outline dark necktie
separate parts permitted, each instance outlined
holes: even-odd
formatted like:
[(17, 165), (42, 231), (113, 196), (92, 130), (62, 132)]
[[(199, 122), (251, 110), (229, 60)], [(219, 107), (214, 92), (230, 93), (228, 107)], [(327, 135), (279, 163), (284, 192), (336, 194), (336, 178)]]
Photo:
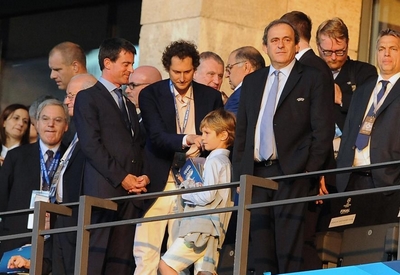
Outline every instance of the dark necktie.
[[(54, 152), (51, 150), (47, 150), (46, 153), (48, 156), (48, 157), (45, 163), (46, 168), (48, 175), (49, 179), (50, 177), (50, 172), (52, 171), (49, 171), (52, 161), (53, 163), (54, 156)], [(47, 182), (45, 177), (43, 177), (43, 181), (42, 188), (43, 191), (48, 191), (50, 186), (49, 184), (51, 183)]]
[(276, 76), (275, 77), (269, 93), (264, 111), (261, 121), (260, 126), (260, 149), (259, 147), (261, 157), (265, 160), (269, 159), (273, 153), (273, 149), (275, 144), (274, 132), (273, 127), (273, 119), (275, 111), (276, 100), (279, 87), (279, 75), (280, 71), (276, 70), (272, 73)]
[[(363, 134), (359, 132), (355, 143), (356, 147), (360, 150), (364, 149), (368, 144), (370, 136), (368, 135)], [(381, 100), (386, 90), (389, 81), (381, 80), (380, 82), (382, 83), (382, 87), (378, 93), (377, 96), (377, 104)], [(370, 116), (374, 116), (374, 105), (373, 103), (368, 112), (367, 117)]]
[(114, 90), (118, 97), (118, 102), (119, 108), (124, 120), (126, 128), (130, 131), (131, 131), (131, 129), (128, 115), (125, 104), (123, 99), (122, 90), (118, 88)]

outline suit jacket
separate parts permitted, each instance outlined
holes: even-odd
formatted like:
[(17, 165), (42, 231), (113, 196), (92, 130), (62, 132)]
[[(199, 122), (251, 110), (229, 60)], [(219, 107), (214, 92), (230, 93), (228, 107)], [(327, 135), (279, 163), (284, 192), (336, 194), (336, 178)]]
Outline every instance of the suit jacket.
[[(304, 53), (299, 60), (300, 63), (316, 68), (323, 73), (324, 80), (329, 84), (331, 88), (325, 92), (331, 95), (331, 99), (334, 103), (334, 97), (335, 93), (334, 86), (334, 81), (332, 72), (326, 62), (315, 54), (313, 50), (310, 49)], [(334, 157), (333, 146), (324, 166), (324, 169), (332, 169), (336, 168), (336, 162)], [(333, 175), (325, 175), (325, 183), (334, 188), (335, 188), (335, 181), (336, 177), (332, 174)]]
[(66, 168), (63, 175), (63, 203), (78, 202), (79, 198), (82, 193), (82, 188), (83, 170), (85, 163), (85, 157), (81, 149), (79, 140), (76, 145)]
[[(121, 182), (128, 174), (141, 175), (142, 167), (142, 151), (140, 145), (140, 128), (134, 104), (127, 100), (126, 103), (134, 135), (127, 129), (119, 108), (109, 91), (98, 81), (94, 86), (82, 91), (77, 95), (74, 108), (74, 120), (76, 127), (82, 152), (86, 158), (83, 180), (83, 194), (103, 198), (122, 196), (127, 195), (127, 191), (121, 186)], [(140, 208), (142, 201), (135, 201)]]
[(341, 89), (342, 93), (342, 106), (335, 104), (335, 122), (341, 130), (343, 130), (344, 124), (353, 93), (357, 87), (367, 82), (372, 79), (376, 79), (377, 75), (377, 69), (372, 65), (364, 62), (352, 60), (349, 58), (344, 64), (341, 69), (334, 81)]
[[(151, 183), (148, 190), (158, 192), (163, 190), (167, 181), (173, 160), (175, 152), (185, 152), (182, 148), (182, 140), (185, 134), (177, 134), (176, 117), (174, 98), (170, 90), (169, 79), (160, 81), (148, 86), (142, 90), (139, 96), (140, 107), (142, 112), (143, 122), (146, 129), (147, 139), (145, 149), (146, 162), (145, 163), (145, 172), (149, 175)], [(193, 94), (195, 110), (195, 122), (196, 134), (201, 134), (199, 127), (202, 119), (211, 111), (223, 107), (221, 95), (218, 91), (212, 88), (193, 81)]]
[[(8, 152), (2, 168), (0, 172), (0, 212), (7, 211), (25, 209), (29, 209), (30, 205), (31, 195), (33, 190), (40, 190), (41, 180), (40, 155), (39, 152), (39, 142), (25, 145), (16, 148)], [(15, 234), (29, 232), (27, 228), (28, 214), (23, 215), (7, 216), (2, 218), (0, 225), (1, 235)], [(20, 239), (9, 241), (10, 245), (5, 249), (18, 247), (30, 242), (30, 238), (26, 239)], [(65, 147), (61, 144), (60, 149), (61, 156), (64, 153)]]
[[(332, 113), (333, 107), (332, 95), (326, 92), (330, 89), (329, 85), (324, 81), (320, 71), (296, 61), (280, 97), (274, 117), (274, 131), (280, 166), (284, 174), (291, 174), (322, 169), (332, 146), (332, 140), (334, 136), (334, 125)], [(269, 71), (269, 66), (256, 71), (246, 76), (243, 82), (241, 96), (237, 118), (236, 134), (233, 152), (233, 180), (239, 180), (241, 174), (254, 174), (254, 149), (255, 131), (261, 103)]]
[(241, 91), (241, 87), (238, 88), (238, 89), (234, 91), (228, 99), (224, 107), (224, 109), (231, 112), (235, 114), (235, 116), (237, 115), (237, 111), (238, 111), (240, 97)]
[[(370, 138), (370, 158), (371, 164), (376, 163), (392, 161), (400, 159), (400, 145), (399, 141), (400, 131), (400, 96), (400, 81), (397, 81), (376, 114), (376, 118), (373, 127)], [(364, 85), (360, 86), (354, 94), (352, 102), (350, 106), (344, 128), (337, 161), (337, 167), (352, 167), (355, 153), (355, 143), (369, 100), (377, 81), (377, 77)], [(377, 169), (371, 171), (374, 184), (377, 187), (391, 186), (400, 183), (400, 165)], [(337, 185), (338, 191), (345, 191), (348, 183), (350, 174), (346, 173), (337, 175)]]

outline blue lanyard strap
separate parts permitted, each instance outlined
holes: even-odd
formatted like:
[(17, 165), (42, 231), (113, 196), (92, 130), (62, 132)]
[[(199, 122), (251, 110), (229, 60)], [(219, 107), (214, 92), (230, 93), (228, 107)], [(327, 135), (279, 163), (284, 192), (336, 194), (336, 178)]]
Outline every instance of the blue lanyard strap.
[(58, 150), (50, 165), (49, 170), (47, 170), (42, 152), (42, 151), (39, 147), (41, 171), (43, 179), (50, 187), (51, 182), (51, 178), (52, 178), (58, 165), (60, 157), (60, 151)]
[[(176, 117), (178, 124), (180, 132), (180, 134), (184, 134), (187, 124), (189, 115), (190, 113), (190, 103), (191, 101), (188, 102), (184, 118), (183, 124), (181, 127), (180, 118), (176, 101), (176, 97), (174, 91), (174, 87), (172, 82), (170, 79), (170, 87), (172, 95), (174, 100), (176, 115)], [(192, 92), (194, 91), (191, 91), (191, 95), (190, 98), (192, 98)]]

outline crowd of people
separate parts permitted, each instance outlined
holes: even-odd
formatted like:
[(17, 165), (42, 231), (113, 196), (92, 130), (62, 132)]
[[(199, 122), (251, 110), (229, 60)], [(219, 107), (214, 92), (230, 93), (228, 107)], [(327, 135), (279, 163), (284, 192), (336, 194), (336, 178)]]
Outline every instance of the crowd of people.
[[(179, 189), (173, 173), (189, 158), (205, 157), (201, 186), (238, 181), (241, 175), (248, 174), (266, 178), (343, 167), (359, 166), (400, 159), (400, 145), (396, 118), (400, 113), (400, 32), (390, 29), (380, 31), (376, 46), (377, 69), (370, 64), (348, 58), (349, 36), (347, 25), (339, 18), (332, 18), (319, 25), (316, 34), (318, 56), (310, 47), (312, 21), (304, 12), (292, 11), (266, 25), (262, 39), (263, 50), (268, 56), (271, 65), (267, 66), (261, 53), (252, 46), (244, 46), (230, 52), (226, 65), (217, 53), (207, 51), (199, 53), (195, 44), (184, 40), (173, 41), (163, 50), (161, 62), (169, 77), (163, 80), (160, 71), (149, 65), (133, 68), (136, 50), (132, 43), (122, 38), (108, 38), (99, 47), (99, 65), (102, 72), (99, 80), (87, 72), (84, 50), (73, 42), (64, 42), (57, 45), (49, 52), (50, 76), (66, 94), (64, 103), (50, 96), (40, 96), (29, 108), (20, 104), (10, 104), (0, 114), (1, 129), (0, 212), (32, 208), (35, 201), (44, 199), (59, 204), (78, 201), (81, 195), (108, 198)], [(227, 230), (230, 214), (217, 214), (134, 224), (92, 230), (90, 234), (88, 274), (127, 274), (144, 275), (187, 274), (191, 271), (198, 275), (217, 274), (220, 250), (224, 243), (225, 234), (236, 227)], [(313, 246), (319, 202), (310, 204), (302, 203), (251, 210), (250, 236), (251, 248), (248, 252), (248, 269), (258, 274), (268, 271), (274, 274), (292, 272), (323, 267)], [(252, 202), (257, 203), (315, 195), (323, 195), (328, 193), (396, 185), (400, 184), (400, 166), (391, 166), (377, 169), (327, 176), (279, 181), (276, 191), (255, 187)], [(118, 203), (117, 211), (92, 210), (91, 224), (225, 207), (241, 194), (239, 190), (220, 189), (143, 200), (139, 199), (125, 200)], [(44, 274), (74, 274), (76, 232), (53, 235), (46, 240)], [(370, 219), (378, 223), (396, 219), (400, 200), (397, 192), (379, 194), (374, 199), (378, 209)], [(28, 214), (1, 217), (0, 228), (1, 236), (29, 232)], [(71, 217), (52, 215), (48, 216), (51, 229), (77, 225), (78, 209), (74, 208)], [(29, 243), (29, 237), (0, 242), (0, 254)], [(29, 267), (29, 260), (16, 256), (10, 259), (9, 268)], [(232, 94), (220, 91), (224, 76), (229, 80)], [(163, 250), (163, 238), (167, 238), (167, 251)], [(394, 210), (381, 210), (388, 205)]]

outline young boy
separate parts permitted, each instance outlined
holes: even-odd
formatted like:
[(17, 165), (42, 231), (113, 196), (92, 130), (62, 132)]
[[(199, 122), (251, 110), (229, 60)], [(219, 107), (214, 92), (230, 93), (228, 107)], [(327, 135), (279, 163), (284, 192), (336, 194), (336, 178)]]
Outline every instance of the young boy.
[[(229, 221), (230, 213), (221, 213), (208, 215), (188, 217), (181, 220), (179, 232), (179, 236), (163, 256), (158, 268), (162, 275), (176, 275), (194, 262), (197, 274), (216, 274), (216, 270), (218, 261), (218, 249), (221, 248), (225, 235), (225, 230)], [(209, 113), (202, 121), (200, 127), (202, 134), (202, 142), (205, 150), (211, 151), (204, 164), (203, 176), (203, 186), (212, 185), (222, 183), (229, 183), (231, 180), (231, 166), (228, 147), (232, 145), (234, 140), (236, 120), (233, 114), (222, 109), (218, 109)], [(183, 194), (182, 197), (185, 207), (184, 212), (196, 211), (210, 209), (227, 207), (233, 205), (230, 196), (230, 188)]]

